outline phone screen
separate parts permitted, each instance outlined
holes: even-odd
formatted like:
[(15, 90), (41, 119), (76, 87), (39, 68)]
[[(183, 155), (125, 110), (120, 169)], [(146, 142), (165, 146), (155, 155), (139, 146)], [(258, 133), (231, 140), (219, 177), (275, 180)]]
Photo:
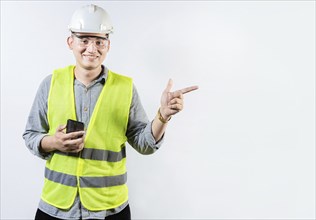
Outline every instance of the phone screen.
[(70, 132), (80, 131), (84, 130), (84, 123), (82, 122), (77, 121), (69, 119), (67, 121), (66, 129), (66, 133), (72, 133)]

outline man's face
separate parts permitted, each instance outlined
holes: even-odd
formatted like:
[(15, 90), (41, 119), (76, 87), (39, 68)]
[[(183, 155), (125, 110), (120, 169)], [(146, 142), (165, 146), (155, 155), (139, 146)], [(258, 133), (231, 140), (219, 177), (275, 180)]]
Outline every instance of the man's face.
[(67, 40), (68, 45), (71, 50), (73, 50), (74, 55), (76, 60), (76, 65), (78, 65), (82, 68), (88, 70), (92, 70), (100, 67), (105, 59), (110, 47), (110, 42), (105, 34), (82, 33), (73, 33)]

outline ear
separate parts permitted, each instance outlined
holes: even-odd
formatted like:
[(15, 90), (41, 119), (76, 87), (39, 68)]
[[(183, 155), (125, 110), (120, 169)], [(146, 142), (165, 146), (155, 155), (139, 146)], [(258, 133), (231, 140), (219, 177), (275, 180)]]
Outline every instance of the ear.
[(67, 39), (67, 44), (70, 50), (74, 49), (73, 48), (73, 41), (74, 41), (72, 37), (70, 35)]
[(111, 44), (110, 40), (108, 40), (107, 52), (109, 52)]

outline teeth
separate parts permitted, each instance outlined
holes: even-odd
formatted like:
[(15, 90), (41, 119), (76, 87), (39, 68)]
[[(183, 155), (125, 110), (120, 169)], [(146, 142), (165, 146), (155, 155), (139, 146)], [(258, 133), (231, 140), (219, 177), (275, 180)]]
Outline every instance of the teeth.
[(96, 59), (98, 57), (94, 56), (87, 55), (83, 56), (89, 59)]

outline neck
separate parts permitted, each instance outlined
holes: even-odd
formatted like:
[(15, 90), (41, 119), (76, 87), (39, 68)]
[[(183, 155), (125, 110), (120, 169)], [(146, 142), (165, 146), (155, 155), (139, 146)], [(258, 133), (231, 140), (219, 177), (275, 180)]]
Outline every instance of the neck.
[(98, 77), (102, 70), (102, 68), (101, 66), (97, 68), (90, 70), (85, 69), (81, 68), (78, 66), (76, 66), (74, 72), (76, 79), (78, 80), (86, 86), (87, 86), (94, 80)]

